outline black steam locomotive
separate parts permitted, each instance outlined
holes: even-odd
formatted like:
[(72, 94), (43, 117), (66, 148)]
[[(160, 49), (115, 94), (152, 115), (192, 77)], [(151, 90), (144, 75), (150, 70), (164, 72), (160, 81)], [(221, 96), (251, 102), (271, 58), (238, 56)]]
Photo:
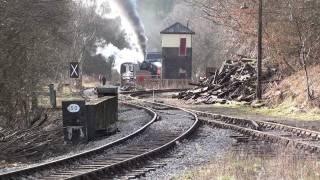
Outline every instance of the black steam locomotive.
[(151, 78), (159, 78), (160, 76), (161, 69), (157, 66), (150, 62), (144, 61), (144, 62), (136, 64), (137, 63), (129, 63), (131, 62), (121, 64), (120, 72), (121, 78), (121, 86), (134, 85), (136, 78), (137, 72), (139, 75), (139, 72), (148, 72), (148, 76), (151, 76)]

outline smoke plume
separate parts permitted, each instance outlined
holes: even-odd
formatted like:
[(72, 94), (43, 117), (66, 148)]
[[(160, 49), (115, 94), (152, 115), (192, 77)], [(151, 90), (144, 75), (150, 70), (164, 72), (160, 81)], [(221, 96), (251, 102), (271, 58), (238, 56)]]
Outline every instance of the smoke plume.
[(117, 0), (114, 2), (117, 2), (119, 6), (122, 10), (124, 15), (129, 19), (132, 24), (132, 25), (134, 28), (135, 33), (137, 34), (140, 46), (145, 56), (146, 52), (146, 43), (147, 39), (146, 37), (144, 28), (137, 11), (136, 6), (136, 1), (134, 0)]

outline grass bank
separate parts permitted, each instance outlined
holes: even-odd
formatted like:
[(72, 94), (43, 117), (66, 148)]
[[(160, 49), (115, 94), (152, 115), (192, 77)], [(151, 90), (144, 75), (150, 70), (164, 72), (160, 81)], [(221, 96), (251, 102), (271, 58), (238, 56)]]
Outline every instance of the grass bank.
[(279, 180), (283, 179), (288, 180), (294, 180), (298, 179), (305, 180), (309, 180), (320, 179), (320, 161), (315, 157), (311, 156), (299, 155), (287, 151), (285, 152), (278, 152), (275, 156), (261, 155), (258, 156), (253, 154), (239, 153), (234, 152), (227, 155), (196, 169), (191, 170), (180, 176), (173, 178), (179, 180), (193, 179), (206, 180), (249, 180), (264, 179)]
[(166, 97), (156, 97), (157, 100), (163, 101), (170, 104), (195, 110), (204, 111), (231, 116), (235, 116), (243, 118), (247, 118), (265, 120), (276, 120), (274, 121), (283, 120), (296, 120), (300, 122), (309, 121), (320, 121), (320, 109), (318, 108), (301, 109), (296, 107), (289, 102), (291, 101), (287, 101), (273, 107), (265, 107), (255, 108), (249, 105), (245, 105), (242, 103), (237, 102), (233, 102), (229, 104), (198, 104), (188, 103), (188, 101), (173, 99)]
[(214, 104), (213, 107), (218, 108), (224, 107), (225, 108), (233, 108), (237, 109), (244, 114), (251, 114), (267, 116), (282, 118), (287, 119), (292, 119), (302, 121), (320, 121), (320, 109), (316, 107), (300, 108), (296, 106), (290, 100), (284, 101), (280, 104), (276, 105), (272, 107), (266, 107), (268, 106), (256, 108), (251, 106), (245, 105), (239, 104), (241, 103), (235, 104)]

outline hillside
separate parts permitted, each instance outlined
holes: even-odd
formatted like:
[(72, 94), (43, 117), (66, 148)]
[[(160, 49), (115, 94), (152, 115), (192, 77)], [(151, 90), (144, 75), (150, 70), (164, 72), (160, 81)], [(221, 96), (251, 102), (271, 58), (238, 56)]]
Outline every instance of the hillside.
[(320, 73), (320, 65), (315, 65), (317, 66), (309, 67), (308, 70), (310, 81), (310, 87), (312, 94), (313, 92), (314, 99), (308, 101), (307, 93), (306, 78), (303, 70), (299, 71), (288, 77), (284, 78), (281, 82), (269, 84), (265, 94), (265, 98), (267, 99), (268, 103), (274, 107), (287, 105), (288, 107), (289, 105), (300, 111), (305, 111), (309, 109), (320, 108), (320, 98), (319, 100), (320, 92), (320, 81), (319, 77)]

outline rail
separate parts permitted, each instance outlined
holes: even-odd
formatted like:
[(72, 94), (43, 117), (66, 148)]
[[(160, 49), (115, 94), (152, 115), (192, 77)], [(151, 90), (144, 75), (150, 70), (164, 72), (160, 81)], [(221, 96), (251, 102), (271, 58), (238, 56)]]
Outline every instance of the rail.
[(97, 154), (107, 149), (111, 148), (120, 144), (130, 139), (139, 135), (140, 134), (153, 123), (155, 122), (157, 118), (157, 114), (152, 110), (148, 108), (142, 107), (142, 106), (125, 103), (123, 102), (126, 105), (141, 109), (141, 108), (146, 110), (152, 117), (151, 121), (133, 133), (120, 139), (102, 146), (83, 152), (64, 158), (44, 163), (34, 166), (22, 169), (0, 174), (0, 180), (5, 180), (24, 175), (29, 175), (36, 172), (47, 169), (49, 169), (54, 166), (58, 166), (60, 165), (67, 164), (71, 161), (76, 161), (81, 158), (85, 158), (92, 155)]
[[(130, 139), (136, 137), (142, 133), (156, 121), (158, 116), (156, 112), (150, 108), (137, 104), (125, 102), (121, 102), (130, 106), (141, 109), (145, 109), (148, 113), (152, 115), (152, 120), (141, 128), (135, 132), (125, 137), (118, 140), (99, 147), (64, 158), (44, 163), (34, 166), (1, 174), (0, 175), (0, 180), (5, 179), (15, 179), (21, 177), (31, 176), (38, 172), (42, 172), (46, 170), (58, 169), (60, 167), (70, 164), (75, 163), (79, 161), (89, 159), (95, 155), (99, 155), (108, 149), (114, 147), (123, 143)], [(105, 172), (105, 170), (111, 169), (115, 167), (119, 167), (124, 166), (136, 161), (142, 161), (148, 157), (152, 157), (174, 146), (176, 141), (179, 141), (192, 133), (198, 126), (200, 122), (196, 114), (188, 110), (183, 109), (161, 103), (147, 102), (146, 100), (145, 103), (151, 103), (155, 105), (168, 107), (182, 111), (183, 111), (191, 115), (194, 122), (192, 124), (187, 130), (178, 135), (174, 135), (174, 138), (158, 147), (152, 149), (145, 152), (134, 157), (129, 158), (117, 163), (113, 163), (112, 165), (105, 166), (102, 168), (97, 165), (93, 165), (93, 167), (97, 167), (96, 169), (88, 172), (82, 172), (73, 176), (69, 175), (67, 179), (78, 179), (94, 177), (96, 173)], [(137, 95), (141, 93), (151, 93), (154, 91), (143, 91), (139, 92), (122, 92), (122, 94), (132, 94)], [(156, 93), (178, 91), (182, 89), (168, 89), (166, 90), (157, 90)], [(160, 140), (161, 143), (164, 140)]]

